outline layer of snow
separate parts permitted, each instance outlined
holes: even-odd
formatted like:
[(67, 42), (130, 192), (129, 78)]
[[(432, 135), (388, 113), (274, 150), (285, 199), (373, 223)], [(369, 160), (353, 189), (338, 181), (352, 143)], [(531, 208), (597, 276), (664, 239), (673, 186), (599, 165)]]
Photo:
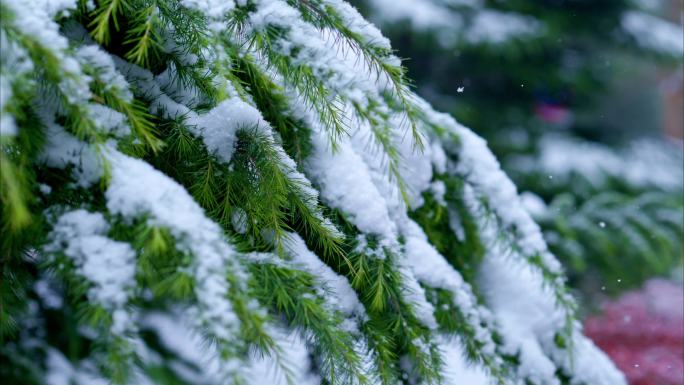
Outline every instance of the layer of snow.
[(535, 218), (540, 218), (544, 216), (548, 208), (542, 198), (532, 192), (528, 191), (523, 191), (520, 195), (521, 202), (524, 208)]
[(226, 29), (227, 22), (225, 20), (228, 13), (235, 8), (235, 2), (232, 0), (182, 0), (181, 3), (185, 7), (199, 11), (207, 17), (209, 21), (209, 28), (215, 32), (220, 32)]
[(382, 48), (387, 50), (391, 50), (391, 45), (389, 40), (385, 37), (382, 34), (378, 28), (364, 19), (356, 9), (344, 0), (323, 0), (323, 4), (336, 10), (347, 28), (351, 31), (361, 36), (365, 42), (374, 46)]
[(174, 353), (176, 360), (195, 367), (202, 370), (194, 370), (180, 363), (171, 363), (170, 367), (182, 379), (193, 384), (217, 384), (221, 382), (221, 365), (218, 353), (214, 345), (207, 346), (200, 335), (196, 332), (193, 323), (180, 309), (169, 313), (151, 312), (144, 314), (140, 321), (141, 329), (154, 331), (163, 347)]
[[(305, 343), (300, 337), (294, 334), (281, 331), (274, 333), (278, 339), (278, 344), (282, 350), (282, 356), (285, 364), (292, 373), (292, 383), (299, 385), (322, 385), (321, 378), (314, 371), (310, 354), (306, 347)], [(290, 383), (283, 374), (282, 370), (275, 367), (273, 359), (254, 357), (249, 363), (245, 370), (245, 377), (249, 385), (289, 385)]]
[[(358, 66), (365, 66), (364, 60), (358, 60), (355, 49), (341, 49), (335, 44), (342, 44), (345, 48), (349, 48), (347, 42), (328, 37), (311, 24), (303, 20), (300, 12), (283, 0), (255, 0), (255, 11), (250, 13), (246, 29), (252, 35), (265, 33), (267, 28), (278, 28), (282, 32), (272, 41), (271, 48), (280, 55), (288, 58), (290, 66), (308, 68), (315, 79), (333, 95), (330, 99), (339, 98), (354, 103), (361, 108), (367, 108), (370, 99), (376, 103), (385, 104), (378, 92), (378, 81), (384, 78), (369, 76), (369, 71), (360, 71)], [(359, 28), (359, 32), (370, 38), (378, 40), (378, 33), (372, 32), (370, 26), (363, 27), (358, 17), (354, 16), (352, 8), (340, 9), (350, 26)], [(389, 58), (389, 63), (396, 64), (396, 59)]]
[(420, 322), (430, 330), (435, 331), (438, 329), (438, 324), (434, 316), (435, 310), (433, 306), (426, 298), (426, 293), (411, 269), (407, 266), (402, 266), (399, 270), (402, 277), (402, 293), (403, 297), (408, 303), (412, 305), (412, 309)]
[(561, 265), (548, 250), (539, 227), (524, 208), (517, 193), (517, 188), (501, 169), (497, 160), (487, 147), (486, 142), (471, 131), (458, 124), (453, 127), (461, 142), (458, 165), (455, 170), (464, 177), (478, 194), (486, 198), (491, 208), (509, 229), (517, 233), (517, 242), (524, 256), (540, 255), (542, 262), (549, 271), (557, 273), (561, 271)]
[(307, 173), (320, 189), (320, 195), (324, 202), (331, 207), (339, 209), (349, 216), (349, 220), (363, 232), (382, 236), (388, 239), (396, 239), (396, 226), (390, 219), (385, 200), (373, 183), (370, 171), (359, 155), (355, 153), (347, 139), (341, 138), (335, 151), (331, 149), (325, 133), (319, 132), (312, 135), (313, 147), (313, 152), (306, 162), (305, 168)]
[(223, 101), (206, 113), (201, 115), (189, 114), (186, 120), (186, 124), (194, 134), (202, 138), (209, 151), (217, 156), (218, 159), (226, 163), (230, 162), (233, 154), (236, 141), (237, 131), (241, 129), (255, 129), (259, 127), (269, 127), (258, 110), (238, 98), (231, 98)]
[[(172, 366), (180, 377), (193, 384), (209, 384), (216, 385), (224, 383), (221, 373), (221, 364), (218, 353), (215, 348), (211, 346), (207, 347), (202, 338), (192, 331), (192, 322), (180, 314), (171, 315), (164, 313), (155, 312), (146, 314), (142, 321), (145, 328), (152, 330), (158, 335), (162, 344), (185, 362), (200, 370), (188, 368), (178, 364)], [(279, 329), (271, 329), (270, 333), (277, 342), (283, 363), (291, 373), (291, 377), (295, 384), (302, 385), (320, 385), (321, 381), (312, 371), (310, 356), (303, 341), (296, 335)], [(281, 368), (276, 365), (272, 357), (260, 357), (254, 354), (240, 369), (240, 374), (245, 381), (247, 385), (284, 385), (288, 384), (286, 375)]]
[(534, 383), (548, 385), (560, 385), (560, 381), (555, 377), (556, 366), (543, 350), (542, 341), (549, 341), (552, 345), (554, 335), (562, 330), (565, 324), (564, 314), (557, 311), (553, 300), (553, 293), (543, 290), (539, 275), (526, 265), (506, 256), (506, 252), (493, 243), (489, 243), (490, 250), (480, 266), (478, 285), (488, 305), (498, 322), (503, 340), (502, 350), (511, 355), (519, 354), (520, 363), (517, 369), (520, 377), (529, 379)]
[(679, 25), (641, 11), (628, 11), (623, 14), (621, 22), (622, 28), (626, 31), (642, 46), (646, 48), (655, 50), (665, 54), (681, 57), (684, 52), (684, 29)]
[(106, 385), (110, 383), (109, 381), (99, 374), (92, 363), (86, 363), (82, 366), (73, 366), (62, 353), (54, 349), (47, 350), (46, 369), (46, 373), (44, 380), (46, 385)]
[(483, 9), (475, 13), (475, 16), (469, 20), (470, 24), (465, 29), (465, 39), (470, 43), (475, 44), (479, 43), (500, 44), (516, 38), (536, 36), (543, 29), (539, 21), (531, 17), (513, 13), (507, 13), (491, 10)]
[(541, 384), (560, 384), (555, 375), (556, 369), (560, 368), (567, 374), (571, 374), (571, 384), (615, 385), (626, 384), (625, 379), (608, 358), (585, 337), (581, 335), (581, 331), (577, 324), (573, 324), (572, 339), (568, 344), (569, 348), (559, 348), (554, 340), (557, 333), (562, 333), (566, 323), (566, 312), (555, 303), (554, 296), (537, 271), (517, 258), (511, 258), (509, 250), (503, 249), (501, 243), (497, 242), (496, 229), (488, 225), (482, 231), (482, 237), (489, 247), (482, 263), (479, 268), (478, 283), (487, 304), (493, 313), (502, 331), (503, 349), (510, 354), (519, 353), (520, 364), (517, 369), (520, 376)]
[(445, 6), (436, 4), (433, 0), (373, 0), (371, 4), (378, 18), (383, 23), (395, 23), (399, 21), (405, 20), (409, 21), (414, 28), (425, 30), (426, 29), (453, 28), (458, 25), (462, 24), (462, 20), (447, 9)]
[[(650, 140), (636, 141), (623, 150), (614, 150), (596, 143), (584, 141), (558, 135), (545, 135), (539, 142), (539, 153), (536, 157), (520, 156), (511, 159), (509, 163), (512, 170), (525, 173), (539, 172), (553, 177), (548, 183), (567, 183), (572, 176), (576, 174), (584, 178), (595, 187), (599, 187), (608, 182), (610, 178), (618, 178), (637, 187), (653, 187), (666, 190), (676, 190), (684, 187), (684, 169), (680, 166), (684, 159), (684, 148), (681, 143), (669, 143)], [(572, 158), (566, 155), (573, 154)]]
[(199, 114), (186, 105), (175, 100), (162, 91), (162, 87), (168, 88), (177, 83), (170, 80), (168, 73), (161, 74), (156, 77), (149, 71), (115, 57), (115, 62), (131, 83), (135, 84), (146, 97), (152, 100), (151, 111), (170, 119), (183, 118), (186, 128), (194, 135), (202, 139), (208, 151), (224, 163), (229, 163), (233, 155), (236, 142), (237, 130), (244, 129), (259, 128), (263, 130), (269, 127), (257, 109), (237, 97), (231, 97), (221, 102), (206, 113)]
[(17, 131), (16, 123), (14, 117), (6, 110), (7, 106), (13, 95), (13, 84), (19, 79), (23, 78), (32, 72), (33, 68), (33, 64), (25, 50), (13, 41), (8, 38), (4, 29), (0, 31), (0, 44), (3, 48), (0, 59), (0, 136), (9, 135), (16, 135)]
[(82, 209), (78, 209), (62, 214), (56, 222), (49, 236), (51, 242), (44, 250), (49, 253), (56, 253), (61, 251), (72, 260), (76, 268), (77, 273), (88, 281), (91, 286), (88, 290), (88, 300), (92, 303), (98, 304), (108, 311), (112, 317), (111, 333), (119, 335), (133, 328), (133, 322), (126, 308), (129, 296), (136, 284), (135, 278), (136, 264), (136, 253), (128, 243), (111, 240), (106, 235), (109, 230), (109, 225), (101, 213), (92, 213)]
[(102, 176), (103, 171), (101, 159), (93, 148), (65, 131), (64, 128), (58, 125), (54, 121), (54, 113), (49, 112), (49, 108), (39, 110), (39, 114), (43, 123), (46, 127), (46, 134), (47, 142), (43, 149), (41, 156), (41, 160), (49, 167), (63, 169), (68, 166), (72, 166), (72, 173), (75, 178), (74, 184), (81, 187), (88, 187), (98, 181)]
[(230, 342), (239, 330), (240, 323), (227, 296), (230, 287), (226, 277), (228, 268), (243, 283), (247, 281), (235, 259), (235, 251), (228, 243), (220, 226), (207, 218), (201, 208), (181, 185), (143, 161), (129, 157), (109, 147), (105, 152), (110, 168), (110, 184), (106, 191), (107, 207), (111, 213), (120, 215), (127, 220), (131, 220), (147, 217), (149, 225), (168, 229), (176, 241), (176, 248), (193, 256), (191, 273), (196, 281), (195, 291), (199, 309), (199, 322), (215, 337)]
[(124, 137), (130, 135), (131, 131), (129, 125), (128, 125), (126, 116), (119, 112), (100, 104), (89, 104), (87, 110), (88, 118), (95, 123), (98, 128), (106, 133), (110, 133), (117, 137)]
[(463, 314), (470, 326), (475, 332), (476, 337), (482, 345), (481, 353), (491, 357), (496, 363), (495, 352), (495, 346), (491, 332), (483, 326), (491, 322), (491, 316), (485, 308), (480, 308), (469, 284), (464, 281), (459, 272), (452, 267), (446, 260), (428, 241), (422, 229), (415, 222), (407, 222), (402, 229), (402, 234), (405, 238), (405, 262), (419, 281), (431, 287), (446, 290), (452, 293), (455, 307)]
[(549, 252), (540, 229), (538, 225), (524, 208), (518, 195), (517, 188), (503, 171), (497, 159), (487, 146), (486, 141), (454, 120), (450, 115), (436, 112), (423, 100), (417, 99), (428, 122), (444, 129), (449, 135), (453, 135), (457, 138), (457, 142), (451, 139), (447, 139), (450, 151), (454, 152), (453, 156), (458, 158), (458, 162), (451, 164), (448, 171), (464, 179), (470, 185), (477, 196), (486, 199), (488, 205), (507, 230), (514, 232), (516, 246), (520, 248), (525, 257), (539, 256), (543, 265), (550, 273), (561, 273), (561, 265), (553, 255)]
[(298, 234), (290, 233), (284, 245), (287, 252), (291, 257), (294, 263), (301, 266), (307, 271), (317, 278), (324, 286), (332, 291), (330, 294), (323, 293), (326, 301), (334, 306), (338, 310), (349, 316), (357, 316), (361, 321), (365, 321), (367, 317), (365, 309), (358, 299), (357, 295), (345, 277), (339, 275), (333, 271), (330, 267), (325, 264), (312, 252), (307, 247), (304, 241)]
[(105, 91), (113, 93), (126, 102), (131, 102), (133, 97), (128, 84), (123, 75), (118, 72), (112, 57), (97, 45), (93, 44), (87, 44), (78, 48), (75, 52), (75, 56), (83, 65), (91, 67), (95, 72), (97, 78), (102, 85)]
[(44, 52), (54, 57), (55, 61), (59, 66), (56, 70), (61, 77), (58, 87), (69, 103), (78, 104), (84, 104), (90, 99), (91, 94), (88, 84), (91, 79), (83, 74), (79, 62), (73, 57), (66, 54), (69, 47), (69, 41), (59, 32), (60, 26), (53, 19), (59, 15), (66, 14), (75, 9), (77, 4), (75, 0), (39, 0), (29, 7), (23, 1), (15, 0), (7, 0), (2, 3), (12, 16), (11, 23), (24, 36), (40, 45)]
[(460, 342), (456, 338), (450, 339), (440, 337), (441, 341), (440, 346), (443, 356), (447, 358), (442, 371), (444, 385), (490, 385), (496, 383), (495, 379), (491, 378), (482, 368), (475, 364), (468, 362), (464, 355), (464, 350)]
[(525, 15), (488, 9), (479, 1), (396, 0), (370, 0), (373, 13), (373, 18), (382, 25), (390, 26), (400, 21), (408, 21), (413, 29), (420, 31), (430, 31), (435, 33), (439, 43), (448, 46), (458, 43), (465, 44), (501, 44), (516, 38), (535, 36), (543, 32), (543, 26), (539, 20)]

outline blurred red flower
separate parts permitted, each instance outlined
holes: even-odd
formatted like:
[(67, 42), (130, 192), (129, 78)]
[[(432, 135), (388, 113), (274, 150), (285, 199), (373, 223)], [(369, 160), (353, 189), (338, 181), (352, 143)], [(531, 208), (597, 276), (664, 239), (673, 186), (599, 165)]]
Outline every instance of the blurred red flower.
[(684, 288), (680, 285), (661, 279), (653, 279), (646, 283), (643, 289), (625, 294), (616, 301), (605, 304), (601, 314), (588, 318), (585, 322), (585, 333), (613, 359), (616, 364), (626, 375), (631, 385), (684, 385)]

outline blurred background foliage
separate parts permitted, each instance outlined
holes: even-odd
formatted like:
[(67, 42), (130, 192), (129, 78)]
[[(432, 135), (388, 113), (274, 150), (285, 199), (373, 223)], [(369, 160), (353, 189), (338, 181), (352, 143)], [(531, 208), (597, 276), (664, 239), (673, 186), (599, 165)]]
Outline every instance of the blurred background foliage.
[(525, 197), (524, 201), (543, 228), (549, 244), (567, 268), (571, 283), (587, 301), (605, 294), (614, 294), (639, 286), (650, 276), (681, 276), (684, 223), (684, 186), (682, 68), (684, 45), (682, 28), (683, 0), (355, 0), (354, 4), (384, 31), (405, 61), (419, 94), (440, 109), (451, 113), (461, 122), (485, 137)]

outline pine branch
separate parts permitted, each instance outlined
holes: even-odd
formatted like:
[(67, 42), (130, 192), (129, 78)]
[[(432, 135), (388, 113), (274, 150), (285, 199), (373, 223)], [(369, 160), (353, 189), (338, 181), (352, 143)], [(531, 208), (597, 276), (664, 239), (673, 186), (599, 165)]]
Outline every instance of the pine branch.
[[(362, 57), (368, 67), (374, 74), (377, 82), (382, 75), (388, 79), (392, 87), (392, 96), (399, 102), (396, 110), (406, 114), (413, 138), (415, 147), (422, 150), (424, 143), (418, 128), (420, 118), (418, 108), (413, 104), (410, 89), (411, 85), (406, 76), (406, 71), (382, 35), (369, 23), (362, 19), (360, 15), (348, 4), (338, 1), (312, 0), (287, 0), (292, 5), (298, 7), (305, 19), (322, 30), (330, 31), (345, 40), (346, 44), (354, 51), (356, 55)], [(357, 28), (372, 29), (370, 36)]]
[(303, 330), (302, 334), (313, 344), (320, 361), (321, 369), (332, 384), (350, 384), (355, 383), (364, 384), (368, 382), (367, 376), (361, 366), (363, 358), (358, 356), (353, 348), (354, 344), (353, 339), (341, 326), (341, 319), (339, 315), (330, 313), (324, 306), (324, 300), (316, 294), (313, 277), (303, 272), (288, 268), (264, 263), (260, 263), (252, 265), (252, 272), (256, 280), (253, 290), (264, 305), (273, 307), (287, 316), (292, 325)]
[(124, 13), (130, 6), (125, 0), (101, 0), (98, 7), (91, 13), (93, 20), (89, 23), (89, 27), (92, 29), (91, 33), (94, 39), (99, 43), (108, 44), (111, 38), (111, 27), (113, 26), (115, 31), (119, 32), (119, 24), (118, 17)]

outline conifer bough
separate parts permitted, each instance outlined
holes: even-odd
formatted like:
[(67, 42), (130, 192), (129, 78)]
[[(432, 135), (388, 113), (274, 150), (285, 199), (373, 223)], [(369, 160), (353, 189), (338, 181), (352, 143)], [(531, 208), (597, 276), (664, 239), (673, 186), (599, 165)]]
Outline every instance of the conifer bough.
[(214, 384), (561, 384), (616, 385), (626, 383), (611, 362), (581, 333), (560, 265), (547, 249), (538, 227), (521, 207), (517, 193), (482, 139), (414, 95), (387, 40), (352, 7), (342, 0), (30, 0), (1, 0), (2, 77), (0, 81), (2, 241), (0, 295), (1, 377), (17, 383)]

